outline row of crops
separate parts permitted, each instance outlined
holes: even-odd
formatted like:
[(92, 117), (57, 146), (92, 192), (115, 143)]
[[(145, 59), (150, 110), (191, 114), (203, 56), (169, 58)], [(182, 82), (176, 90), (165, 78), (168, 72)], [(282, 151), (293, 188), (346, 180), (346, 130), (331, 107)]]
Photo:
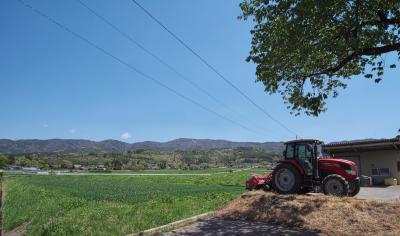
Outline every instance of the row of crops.
[(4, 229), (9, 231), (21, 225), (29, 223), (26, 229), (28, 235), (124, 235), (150, 228), (219, 208), (244, 191), (244, 181), (255, 171), (249, 170), (237, 172), (214, 174), (210, 176), (10, 176), (6, 177), (4, 189), (6, 194), (4, 202)]

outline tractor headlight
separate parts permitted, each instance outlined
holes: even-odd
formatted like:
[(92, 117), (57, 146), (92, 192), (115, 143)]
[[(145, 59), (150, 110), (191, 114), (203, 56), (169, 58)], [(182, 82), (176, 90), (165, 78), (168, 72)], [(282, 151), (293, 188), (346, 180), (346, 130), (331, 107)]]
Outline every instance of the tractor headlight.
[(344, 170), (347, 171), (345, 172), (351, 175), (356, 175), (356, 171), (352, 169), (349, 170), (349, 169)]
[(342, 163), (341, 165), (342, 169), (344, 169), (347, 174), (352, 175), (357, 175), (357, 173), (356, 169), (352, 166), (351, 165)]

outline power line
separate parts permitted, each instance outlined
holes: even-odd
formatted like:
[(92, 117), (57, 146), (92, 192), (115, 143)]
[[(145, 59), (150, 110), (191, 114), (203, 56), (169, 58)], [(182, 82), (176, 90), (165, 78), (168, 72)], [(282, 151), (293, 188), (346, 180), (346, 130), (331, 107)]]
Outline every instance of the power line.
[(223, 80), (253, 105), (257, 108), (264, 114), (272, 120), (274, 121), (286, 130), (296, 136), (298, 136), (296, 133), (281, 122), (275, 118), (253, 100), (240, 89), (224, 76), (213, 66), (202, 57), (193, 49), (187, 44), (168, 28), (159, 20), (152, 14), (135, 0), (132, 0), (133, 4), (134, 3), (151, 18), (158, 24), (174, 38), (183, 46), (188, 50), (207, 66), (209, 68), (213, 71)]
[[(244, 119), (251, 123), (254, 123), (248, 119), (238, 112), (220, 100), (198, 84), (190, 79), (168, 63), (162, 59), (153, 52), (148, 49), (136, 40), (129, 34), (125, 32), (105, 17), (96, 11), (87, 4), (80, 0), (74, 0), (89, 11), (103, 22), (108, 25), (133, 44), (138, 47), (157, 61), (164, 66), (174, 73), (179, 77), (204, 94), (210, 98), (215, 102), (226, 109), (233, 113), (237, 114), (240, 118)], [(274, 132), (264, 127), (261, 127), (269, 132)]]
[(35, 13), (40, 16), (57, 26), (63, 30), (71, 34), (77, 38), (110, 57), (119, 63), (125, 66), (129, 69), (135, 72), (145, 78), (166, 89), (185, 100), (186, 100), (195, 105), (210, 113), (214, 114), (222, 119), (232, 123), (239, 126), (244, 129), (250, 132), (258, 134), (258, 132), (251, 129), (242, 124), (222, 115), (221, 114), (210, 109), (206, 107), (189, 97), (181, 93), (169, 86), (145, 73), (138, 69), (99, 46), (83, 36), (72, 30), (36, 8), (22, 0), (16, 0), (21, 4)]

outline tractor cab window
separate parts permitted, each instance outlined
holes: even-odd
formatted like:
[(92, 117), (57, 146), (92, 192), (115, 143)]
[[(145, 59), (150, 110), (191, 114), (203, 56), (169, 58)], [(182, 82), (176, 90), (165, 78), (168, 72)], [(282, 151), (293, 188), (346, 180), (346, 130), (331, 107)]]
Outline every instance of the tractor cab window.
[(293, 159), (294, 157), (295, 149), (295, 145), (291, 144), (289, 144), (288, 146), (287, 144), (286, 155), (286, 159)]
[(333, 158), (331, 157), (333, 156), (328, 153), (324, 152), (322, 145), (318, 145), (316, 146), (317, 148), (317, 158)]
[(312, 148), (311, 146), (302, 144), (297, 146), (297, 154), (299, 162), (300, 162), (304, 169), (307, 175), (312, 175), (313, 173), (313, 157)]
[(317, 158), (323, 158), (324, 156), (322, 148), (322, 145), (317, 145), (316, 148), (317, 146), (316, 150), (317, 148), (317, 153), (316, 154)]

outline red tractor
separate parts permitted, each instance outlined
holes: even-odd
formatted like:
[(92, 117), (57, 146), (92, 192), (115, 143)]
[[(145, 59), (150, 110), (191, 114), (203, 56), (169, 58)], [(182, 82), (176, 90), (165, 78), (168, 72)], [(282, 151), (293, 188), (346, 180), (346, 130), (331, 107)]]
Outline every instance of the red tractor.
[(263, 176), (254, 176), (246, 182), (246, 188), (250, 190), (255, 189), (274, 190), (279, 193), (284, 194), (289, 194), (313, 192), (322, 192), (327, 195), (346, 196), (354, 196), (359, 193), (360, 187), (359, 174), (357, 166), (354, 162), (348, 160), (340, 159), (325, 158), (322, 149), (323, 142), (317, 140), (307, 139), (290, 141), (285, 143), (284, 159), (279, 161), (277, 165), (270, 174)]

